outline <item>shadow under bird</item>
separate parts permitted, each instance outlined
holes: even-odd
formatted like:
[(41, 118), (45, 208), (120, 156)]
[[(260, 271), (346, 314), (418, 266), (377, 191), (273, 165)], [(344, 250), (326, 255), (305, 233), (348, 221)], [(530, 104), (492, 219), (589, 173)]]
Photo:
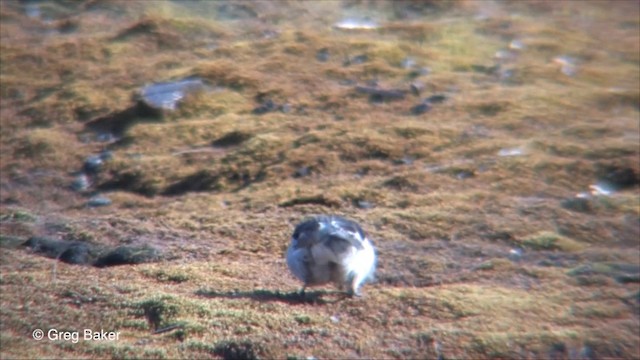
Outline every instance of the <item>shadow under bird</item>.
[(295, 276), (304, 283), (302, 291), (307, 287), (327, 284), (333, 282), (340, 290), (344, 290), (350, 295), (360, 296), (360, 288), (367, 280), (371, 280), (375, 271), (376, 257), (374, 247), (359, 224), (353, 221), (340, 216), (330, 215), (321, 215), (304, 220), (296, 226), (286, 255), (288, 267)]

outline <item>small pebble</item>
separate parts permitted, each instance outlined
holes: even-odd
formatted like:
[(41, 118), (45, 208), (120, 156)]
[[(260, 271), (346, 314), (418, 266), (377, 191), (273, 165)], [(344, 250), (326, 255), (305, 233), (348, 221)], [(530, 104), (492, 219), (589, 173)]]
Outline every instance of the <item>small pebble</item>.
[(378, 24), (374, 21), (368, 18), (359, 19), (357, 18), (348, 18), (334, 24), (334, 28), (345, 30), (372, 30), (378, 28)]
[(356, 206), (361, 209), (370, 209), (374, 207), (374, 206), (371, 202), (363, 200), (359, 200), (356, 202)]
[(321, 48), (316, 54), (316, 59), (321, 62), (325, 62), (329, 60), (330, 57), (329, 50), (328, 48)]
[(177, 108), (177, 104), (185, 97), (187, 93), (201, 90), (205, 88), (205, 84), (202, 80), (195, 78), (188, 78), (177, 81), (154, 83), (146, 86), (141, 89), (140, 92), (143, 102), (152, 109), (161, 110), (169, 110), (173, 111)]
[(498, 152), (498, 156), (508, 157), (513, 156), (519, 156), (524, 155), (524, 151), (520, 148), (504, 148), (506, 149), (502, 149)]
[(456, 178), (460, 180), (465, 180), (463, 179), (471, 178), (475, 176), (475, 174), (473, 171), (469, 170), (460, 170), (460, 171), (456, 173)]
[(77, 175), (71, 185), (72, 189), (76, 191), (83, 191), (89, 188), (90, 184), (89, 177), (84, 173), (80, 173), (82, 174)]
[(494, 57), (496, 60), (505, 62), (513, 60), (515, 58), (515, 54), (512, 51), (504, 49), (503, 49), (496, 51)]
[(107, 206), (112, 204), (111, 200), (105, 197), (101, 196), (94, 196), (88, 200), (87, 205), (90, 207), (96, 207)]
[(100, 133), (96, 136), (96, 140), (100, 142), (111, 142), (116, 140), (114, 134), (110, 133)]
[(511, 248), (509, 252), (508, 258), (513, 261), (519, 261), (522, 257), (523, 253), (522, 249), (518, 248)]
[(402, 60), (400, 65), (401, 65), (402, 68), (407, 69), (413, 68), (416, 64), (415, 60), (414, 60), (411, 58), (406, 58)]
[(425, 102), (427, 102), (431, 104), (436, 104), (444, 102), (447, 98), (447, 96), (443, 94), (435, 94), (437, 95), (433, 95), (425, 99)]
[(90, 155), (85, 161), (83, 167), (84, 171), (88, 173), (93, 174), (99, 172), (101, 167), (103, 163), (103, 158), (99, 155)]
[(576, 60), (569, 56), (564, 55), (553, 58), (553, 62), (561, 66), (561, 71), (564, 75), (569, 76), (575, 76), (577, 72), (577, 67)]
[(409, 77), (413, 78), (417, 78), (417, 77), (429, 75), (431, 73), (431, 69), (428, 67), (421, 67), (417, 68), (412, 68), (408, 74)]
[(330, 320), (334, 323), (339, 323), (340, 321), (339, 317), (334, 315), (330, 317)]
[(310, 168), (306, 166), (303, 166), (299, 168), (293, 173), (294, 178), (299, 178), (308, 176), (311, 174), (311, 170)]
[(513, 50), (521, 50), (525, 48), (525, 46), (523, 42), (519, 40), (512, 40), (509, 45), (509, 48)]
[(599, 182), (599, 183), (592, 185), (589, 186), (592, 195), (597, 196), (597, 195), (610, 196), (616, 191), (615, 187), (609, 183), (605, 182)]
[(579, 354), (581, 359), (590, 360), (596, 359), (598, 358), (595, 353), (595, 352), (592, 347), (588, 345), (584, 345), (581, 349)]
[(283, 113), (290, 113), (292, 108), (290, 104), (286, 103), (280, 106), (280, 111)]
[(410, 165), (414, 163), (415, 159), (412, 157), (407, 155), (402, 158), (395, 161), (394, 162), (395, 164), (400, 165)]
[(423, 83), (419, 82), (416, 81), (416, 82), (411, 83), (410, 88), (412, 92), (415, 96), (420, 96), (421, 91), (423, 90), (425, 86)]
[(113, 152), (109, 150), (104, 150), (106, 151), (102, 151), (99, 156), (104, 161), (108, 161), (113, 159)]
[(259, 115), (276, 110), (279, 107), (270, 99), (265, 100), (262, 104), (255, 108), (254, 107), (253, 113)]
[(367, 55), (366, 54), (363, 54), (355, 56), (352, 58), (348, 58), (343, 62), (343, 66), (357, 65), (362, 64), (368, 61), (369, 59)]
[(378, 103), (388, 101), (399, 100), (404, 98), (406, 91), (402, 90), (394, 89), (384, 89), (375, 87), (367, 86), (356, 86), (355, 89), (358, 93), (367, 94), (369, 95), (369, 99), (371, 102)]
[(497, 74), (500, 81), (506, 81), (513, 78), (515, 74), (515, 70), (513, 69), (500, 69)]
[(411, 113), (414, 115), (420, 115), (425, 113), (431, 110), (432, 106), (427, 102), (423, 102), (423, 103), (417, 105), (411, 108)]

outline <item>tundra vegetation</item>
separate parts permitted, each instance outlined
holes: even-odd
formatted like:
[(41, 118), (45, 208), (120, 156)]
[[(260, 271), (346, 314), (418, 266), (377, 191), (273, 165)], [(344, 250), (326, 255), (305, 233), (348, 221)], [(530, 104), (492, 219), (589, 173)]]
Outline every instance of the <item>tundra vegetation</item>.
[[(13, 358), (451, 358), (640, 358), (640, 144), (640, 4), (636, 1), (295, 1), (41, 1), (0, 1), (0, 270), (0, 358)], [(380, 253), (375, 282), (363, 286), (363, 298), (345, 299), (328, 286), (297, 294), (300, 285), (289, 272), (283, 257), (295, 224), (307, 215), (335, 212), (360, 222)], [(118, 340), (68, 341), (33, 340), (33, 330), (119, 332)], [(158, 104), (151, 83), (186, 87)]]

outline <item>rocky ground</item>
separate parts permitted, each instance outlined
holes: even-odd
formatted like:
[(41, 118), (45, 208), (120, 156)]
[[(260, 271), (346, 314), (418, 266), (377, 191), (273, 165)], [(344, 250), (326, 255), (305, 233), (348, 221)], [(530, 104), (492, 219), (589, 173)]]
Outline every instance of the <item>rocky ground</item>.
[[(526, 358), (587, 359), (640, 357), (640, 48), (640, 5), (635, 1), (586, 2), (394, 1), (295, 2), (61, 1), (0, 1), (0, 246), (0, 357), (5, 358)], [(294, 226), (307, 215), (337, 213), (358, 221), (374, 241), (379, 257), (376, 281), (363, 287), (363, 298), (346, 299), (329, 286), (313, 289), (304, 298), (297, 293), (300, 285), (287, 270), (284, 255)], [(119, 333), (85, 340), (84, 329)], [(43, 340), (33, 340), (35, 329), (45, 330)]]

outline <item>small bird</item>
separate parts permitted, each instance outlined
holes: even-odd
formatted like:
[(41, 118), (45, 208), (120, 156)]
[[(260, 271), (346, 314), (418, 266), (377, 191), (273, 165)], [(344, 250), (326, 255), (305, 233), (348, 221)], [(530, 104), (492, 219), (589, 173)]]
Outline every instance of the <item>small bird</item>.
[(340, 290), (346, 290), (350, 296), (360, 296), (359, 288), (367, 280), (371, 279), (375, 270), (376, 258), (374, 247), (360, 226), (355, 222), (340, 216), (332, 215), (320, 215), (305, 220), (296, 226), (287, 253), (287, 264), (292, 273), (304, 283), (302, 292), (309, 286), (323, 285), (333, 281)]

